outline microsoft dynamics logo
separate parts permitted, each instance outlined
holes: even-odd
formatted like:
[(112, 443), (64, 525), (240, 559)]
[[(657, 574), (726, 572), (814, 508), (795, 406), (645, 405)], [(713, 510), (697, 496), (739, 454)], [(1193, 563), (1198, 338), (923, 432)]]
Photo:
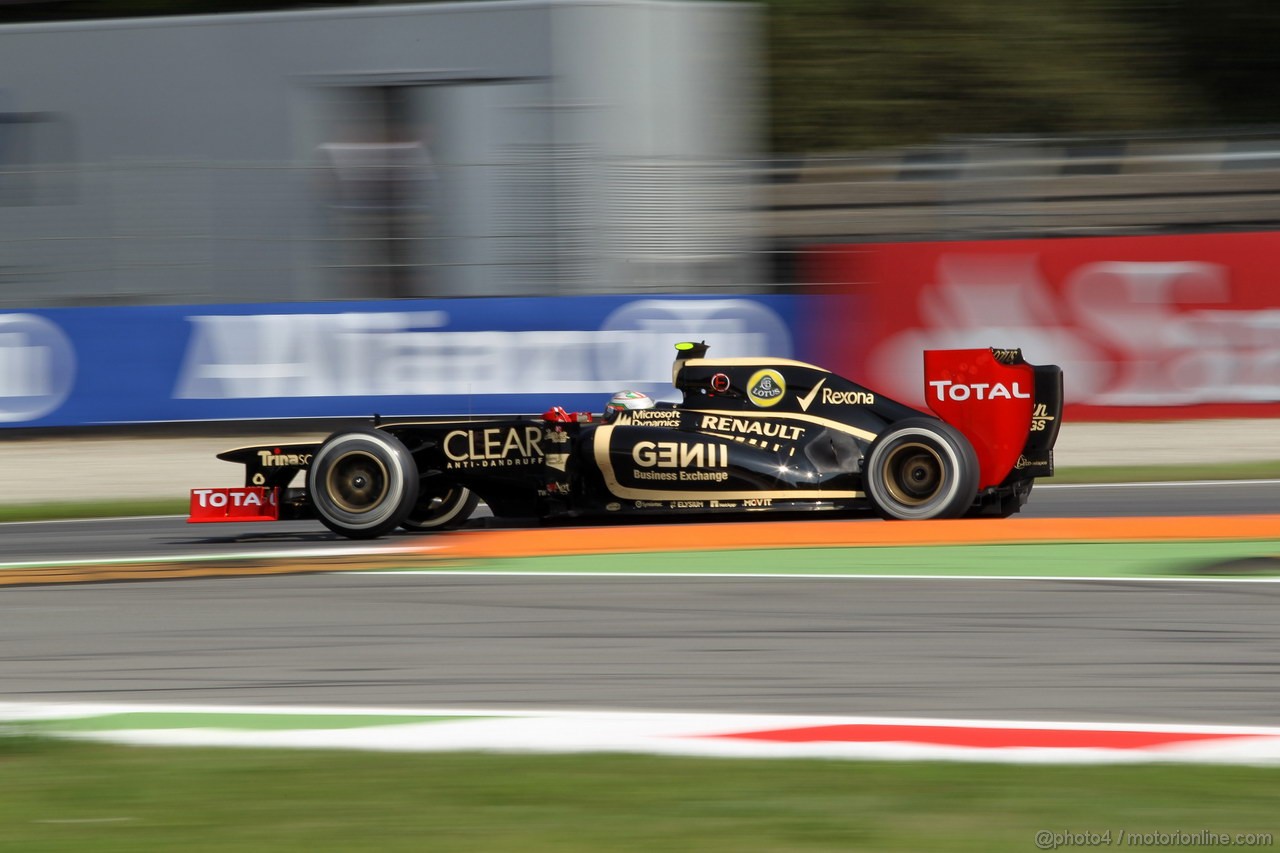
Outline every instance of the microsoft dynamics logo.
[(71, 392), (75, 376), (75, 356), (70, 341), (58, 326), (43, 317), (31, 314), (0, 314), (0, 422), (15, 423), (35, 420), (57, 409)]

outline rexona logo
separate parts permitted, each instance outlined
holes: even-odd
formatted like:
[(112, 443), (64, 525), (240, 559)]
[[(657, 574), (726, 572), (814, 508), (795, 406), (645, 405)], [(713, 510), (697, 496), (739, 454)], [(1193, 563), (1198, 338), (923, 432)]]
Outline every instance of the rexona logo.
[(499, 467), (532, 464), (541, 462), (543, 452), (541, 447), (542, 427), (534, 425), (526, 425), (519, 427), (500, 427), (470, 430), (455, 430), (446, 434), (442, 446), (448, 460), (447, 469), (465, 468)]
[(824, 387), (822, 397), (822, 403), (832, 405), (874, 405), (875, 401), (874, 393), (863, 391), (839, 391)]
[(770, 407), (776, 405), (784, 397), (786, 390), (786, 383), (780, 373), (772, 369), (763, 369), (753, 374), (749, 380), (747, 394), (749, 400), (758, 407)]
[(75, 379), (75, 355), (72, 345), (61, 329), (51, 321), (35, 314), (2, 314), (0, 318), (0, 422), (22, 422), (38, 419), (57, 409), (70, 394)]
[(937, 400), (965, 401), (972, 398), (978, 400), (1011, 399), (1017, 398), (1026, 399), (1031, 397), (1030, 393), (1022, 391), (1018, 382), (1011, 383), (1011, 387), (1001, 383), (977, 383), (967, 384), (957, 383), (947, 380), (933, 380), (928, 383), (935, 391)]
[(826, 377), (824, 377), (806, 393), (798, 398), (801, 410), (807, 412), (821, 391), (821, 402), (826, 405), (874, 405), (875, 397), (873, 393), (866, 391), (848, 391), (834, 390), (826, 385)]

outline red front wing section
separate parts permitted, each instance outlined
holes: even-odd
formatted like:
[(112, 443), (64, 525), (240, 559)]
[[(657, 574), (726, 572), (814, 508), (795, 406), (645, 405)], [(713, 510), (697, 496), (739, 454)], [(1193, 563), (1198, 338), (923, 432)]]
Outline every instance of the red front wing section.
[(280, 519), (279, 488), (246, 487), (192, 489), (188, 523), (223, 522), (275, 521)]
[(1019, 461), (1030, 431), (1035, 403), (1035, 375), (1033, 366), (1023, 361), (1018, 351), (984, 349), (925, 351), (925, 399), (935, 414), (962, 432), (973, 446), (980, 464), (980, 489), (1001, 484)]

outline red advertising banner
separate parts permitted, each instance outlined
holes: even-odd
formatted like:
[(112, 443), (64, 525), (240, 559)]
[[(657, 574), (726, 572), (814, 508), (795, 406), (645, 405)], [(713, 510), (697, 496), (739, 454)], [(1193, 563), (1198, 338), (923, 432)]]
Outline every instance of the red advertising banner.
[(806, 277), (826, 290), (858, 298), (830, 302), (858, 307), (858, 311), (824, 318), (817, 347), (820, 363), (905, 402), (923, 406), (922, 350), (943, 348), (1020, 347), (1030, 362), (1059, 364), (1064, 370), (1067, 416), (1079, 420), (1176, 419), (1219, 417), (1273, 417), (1280, 414), (1280, 232), (1166, 236), (845, 245), (814, 247)]

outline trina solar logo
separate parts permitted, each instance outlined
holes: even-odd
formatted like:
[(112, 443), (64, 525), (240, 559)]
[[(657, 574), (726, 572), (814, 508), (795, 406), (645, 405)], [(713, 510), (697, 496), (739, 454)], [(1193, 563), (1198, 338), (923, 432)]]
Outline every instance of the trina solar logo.
[(297, 454), (289, 454), (283, 453), (279, 450), (272, 451), (264, 450), (257, 451), (260, 467), (309, 466), (313, 457), (311, 453)]

